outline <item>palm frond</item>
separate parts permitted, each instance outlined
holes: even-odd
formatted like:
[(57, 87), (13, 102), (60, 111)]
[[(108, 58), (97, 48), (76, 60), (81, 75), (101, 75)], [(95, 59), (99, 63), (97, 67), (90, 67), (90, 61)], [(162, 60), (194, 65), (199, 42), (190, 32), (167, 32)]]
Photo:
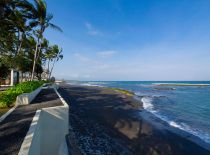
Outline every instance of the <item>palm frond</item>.
[(46, 19), (48, 21), (49, 21), (53, 18), (53, 14), (49, 13), (48, 12)]
[(63, 32), (63, 31), (60, 27), (55, 25), (51, 23), (49, 23), (49, 27), (51, 27), (51, 28), (61, 32)]
[(35, 2), (36, 9), (38, 14), (38, 17), (43, 20), (46, 19), (47, 15), (47, 6), (45, 1), (43, 0), (34, 0)]
[(40, 23), (37, 21), (30, 21), (29, 24), (30, 27), (35, 27)]

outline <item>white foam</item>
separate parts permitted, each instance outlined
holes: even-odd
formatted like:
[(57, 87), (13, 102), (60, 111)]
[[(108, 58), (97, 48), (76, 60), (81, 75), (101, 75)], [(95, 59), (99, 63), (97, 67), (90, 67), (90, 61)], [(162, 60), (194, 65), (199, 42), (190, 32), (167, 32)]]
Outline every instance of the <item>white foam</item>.
[(144, 109), (150, 112), (156, 116), (157, 117), (166, 122), (171, 126), (177, 128), (178, 128), (191, 134), (197, 137), (198, 137), (204, 141), (208, 143), (210, 143), (210, 135), (198, 129), (195, 129), (184, 123), (178, 123), (174, 121), (169, 119), (169, 118), (165, 116), (160, 114), (158, 110), (154, 110), (154, 105), (152, 104), (153, 98), (151, 97), (144, 97), (140, 100), (144, 103), (143, 104)]
[(73, 85), (78, 85), (83, 86), (96, 87), (104, 87), (102, 86), (97, 84), (85, 83), (68, 83), (66, 84)]
[(170, 125), (177, 128), (181, 128), (181, 126), (175, 122), (173, 121), (169, 121), (169, 125)]
[(84, 83), (83, 84), (79, 84), (79, 85), (92, 87), (103, 87), (103, 86), (96, 84)]
[(144, 109), (148, 110), (149, 111), (153, 110), (152, 99), (153, 98), (147, 97), (143, 97), (142, 100)]

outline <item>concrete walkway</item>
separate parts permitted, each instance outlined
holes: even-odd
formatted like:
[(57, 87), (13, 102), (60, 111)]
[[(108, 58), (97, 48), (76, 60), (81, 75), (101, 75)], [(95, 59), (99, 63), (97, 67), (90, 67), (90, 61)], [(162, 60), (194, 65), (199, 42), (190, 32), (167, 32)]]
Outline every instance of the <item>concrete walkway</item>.
[(5, 120), (0, 123), (0, 155), (5, 155), (10, 154), (8, 155), (14, 154), (18, 154), (20, 148), (29, 128), (33, 118), (37, 110), (47, 107), (50, 107), (62, 105), (62, 103), (57, 95), (53, 89), (43, 89), (38, 95), (32, 102), (30, 105), (18, 106)]

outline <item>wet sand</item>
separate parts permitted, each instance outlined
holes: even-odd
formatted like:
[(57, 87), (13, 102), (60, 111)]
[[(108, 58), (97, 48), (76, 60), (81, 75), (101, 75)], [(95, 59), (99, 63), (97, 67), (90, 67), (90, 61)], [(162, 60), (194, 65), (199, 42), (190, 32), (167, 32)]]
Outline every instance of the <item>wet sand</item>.
[(198, 145), (187, 138), (173, 132), (167, 124), (151, 115), (144, 110), (140, 101), (136, 100), (132, 97), (127, 96), (110, 89), (95, 87), (76, 86), (63, 84), (59, 90), (61, 94), (70, 106), (69, 116), (70, 126), (70, 131), (67, 137), (68, 146), (70, 151), (76, 154), (132, 154), (139, 155), (137, 154), (146, 155), (210, 155), (210, 151)]

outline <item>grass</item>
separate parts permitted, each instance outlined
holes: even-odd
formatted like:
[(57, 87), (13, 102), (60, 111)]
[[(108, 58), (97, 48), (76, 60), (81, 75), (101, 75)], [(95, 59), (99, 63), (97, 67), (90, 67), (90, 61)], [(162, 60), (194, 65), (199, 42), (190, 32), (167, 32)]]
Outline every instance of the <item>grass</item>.
[[(0, 108), (0, 117), (8, 111), (9, 111), (10, 108), (8, 107), (4, 107), (6, 108)], [(4, 91), (1, 91), (0, 93), (0, 97), (1, 95)]]
[(113, 90), (120, 93), (124, 94), (128, 96), (134, 96), (135, 94), (131, 91), (126, 90), (118, 88), (109, 88), (107, 89)]
[(25, 82), (18, 84), (15, 86), (6, 90), (6, 91), (0, 93), (0, 108), (2, 108), (11, 107), (14, 103), (16, 99), (17, 96), (24, 93), (29, 93), (41, 86), (47, 81), (28, 81), (26, 82)]

